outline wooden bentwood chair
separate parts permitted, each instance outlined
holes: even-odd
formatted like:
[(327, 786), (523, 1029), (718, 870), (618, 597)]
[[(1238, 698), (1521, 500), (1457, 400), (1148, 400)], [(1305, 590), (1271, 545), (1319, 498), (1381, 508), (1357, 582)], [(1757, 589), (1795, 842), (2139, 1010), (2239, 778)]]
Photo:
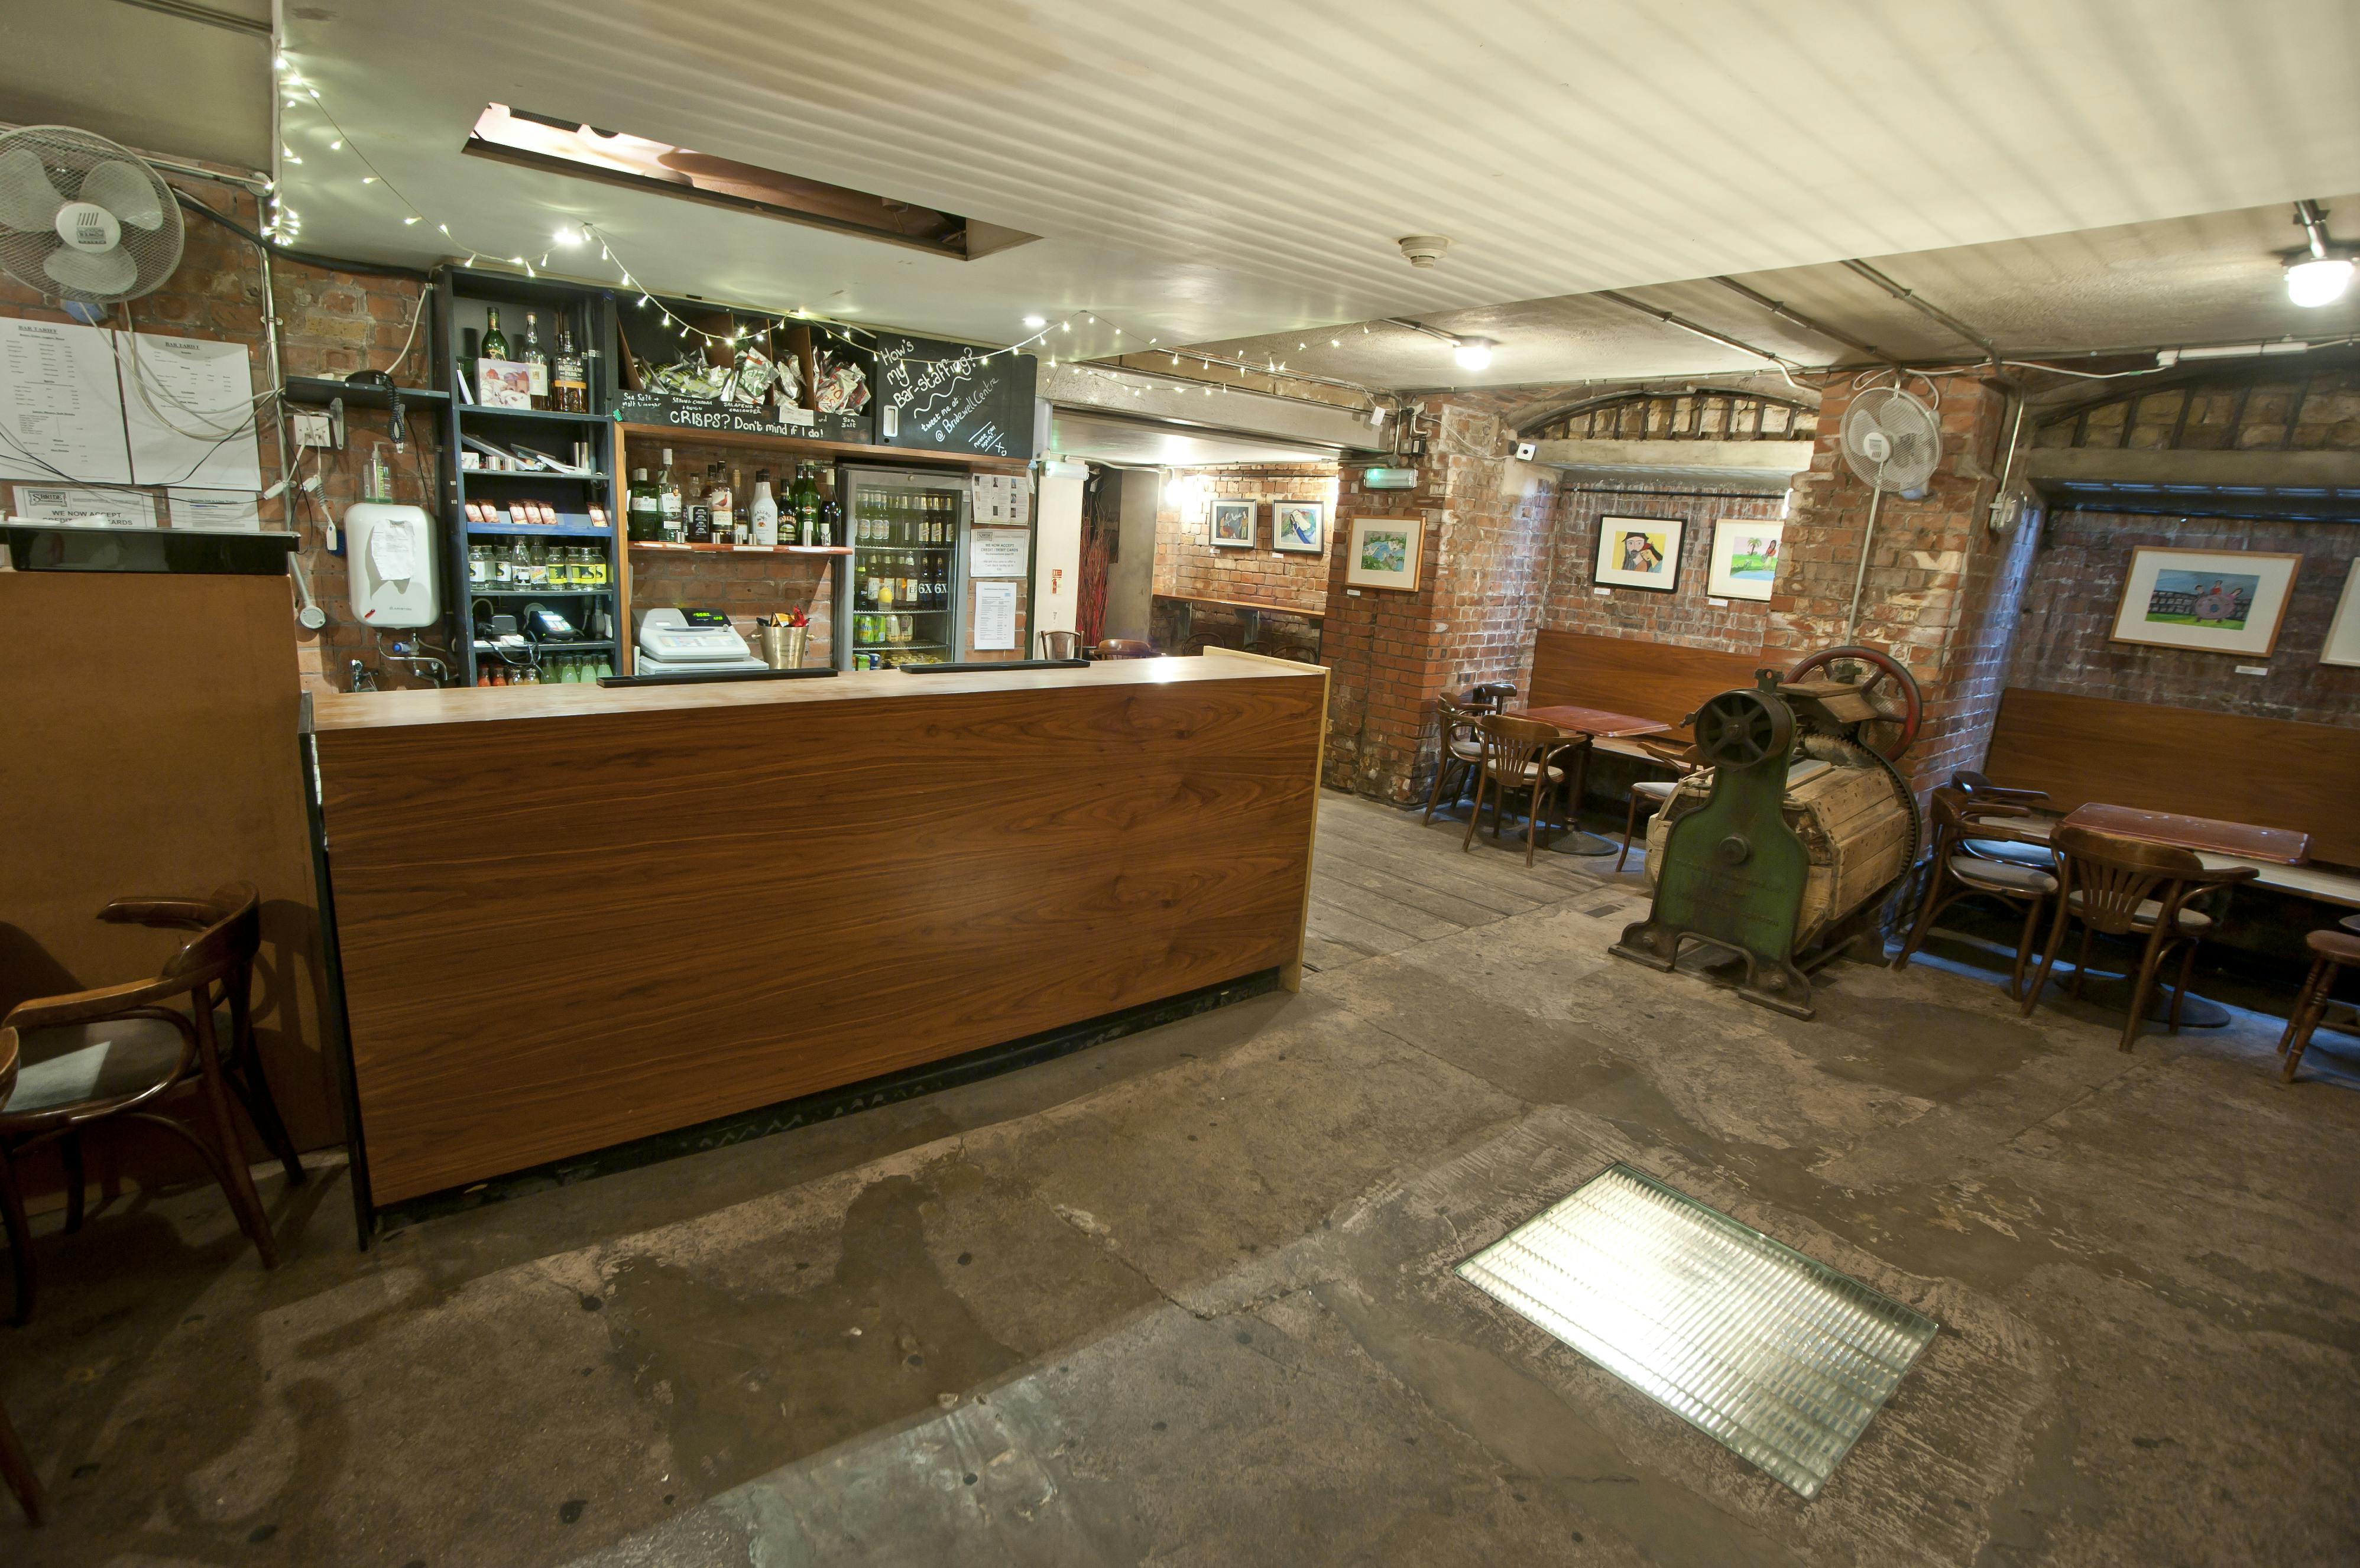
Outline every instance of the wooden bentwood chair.
[(2082, 925), (2070, 994), (2080, 996), (2093, 934), (2141, 938), (2141, 960), (2131, 990), (2119, 1049), (2129, 1051), (2143, 1024), (2148, 996), (2174, 947), (2180, 948), (2180, 966), (2167, 1024), (2175, 1035), (2198, 944), (2215, 923), (2219, 913), (2191, 908), (2193, 902), (2258, 876), (2254, 866), (2209, 871), (2196, 854), (2182, 847), (2145, 843), (2073, 827), (2060, 827), (2049, 841), (2057, 855), (2060, 895), (2040, 966), (2022, 997), (2022, 1013), (2029, 1018), (2042, 993), (2070, 922)]
[[(35, 1470), (4, 1408), (0, 1406), (0, 1477), (16, 1497), (30, 1522), (37, 1526), (44, 1523), (45, 1499)], [(19, 1040), (15, 1029), (0, 1027), (0, 1110), (7, 1105), (18, 1074)]]
[(1445, 698), (1437, 698), (1437, 713), (1440, 730), (1441, 750), (1423, 820), (1428, 823), (1445, 795), (1445, 782), (1455, 779), (1448, 797), (1454, 802), (1465, 794), (1469, 781), (1481, 766), (1483, 757), (1482, 738), (1477, 727), (1483, 713)]
[[(133, 1120), (163, 1128), (190, 1145), (220, 1187), (266, 1268), (276, 1266), (274, 1241), (249, 1175), (229, 1103), (234, 1092), (294, 1185), (303, 1181), (301, 1166), (276, 1107), (254, 1046), (249, 993), (253, 964), (259, 944), (259, 899), (253, 887), (237, 885), (205, 899), (141, 898), (115, 900), (98, 917), (112, 922), (195, 931), (155, 977), (20, 1003), (0, 1023), (19, 1038), (24, 1056), (13, 1095), (0, 1110), (0, 1221), (5, 1221), (15, 1275), (16, 1323), (28, 1321), (36, 1293), (31, 1239), (12, 1162), (28, 1147), (54, 1140), (60, 1145), (67, 1179), (66, 1231), (78, 1231), (83, 1216), (82, 1134), (102, 1123)], [(207, 1138), (159, 1110), (158, 1101), (184, 1088), (204, 1102)], [(217, 1010), (225, 1007), (229, 1025), (226, 1050), (217, 1025)], [(185, 997), (186, 1010), (163, 1004)]]
[[(1561, 760), (1575, 756), (1586, 766), (1590, 735), (1569, 737), (1547, 723), (1503, 714), (1486, 714), (1479, 716), (1476, 728), (1482, 743), (1482, 760), (1478, 773), (1475, 800), (1462, 849), (1471, 848), (1487, 789), (1492, 800), (1492, 837), (1499, 838), (1503, 795), (1511, 789), (1527, 794), (1526, 864), (1533, 865), (1545, 802), (1561, 792), (1567, 775)], [(1559, 826), (1571, 826), (1569, 818)]]
[(1932, 795), (1936, 833), (1925, 898), (1892, 968), (1904, 969), (1943, 909), (1971, 895), (1996, 898), (2013, 909), (2021, 906), (2024, 919), (2009, 982), (2010, 998), (2021, 1001), (2026, 971), (2036, 939), (2039, 913), (2059, 887), (2058, 877), (2038, 866), (2023, 864), (1994, 852), (2020, 846), (2005, 838), (2005, 819), (2029, 817), (2028, 807), (1985, 800), (1955, 786), (1935, 789)]
[(1038, 636), (1040, 657), (1048, 659), (1070, 659), (1081, 656), (1081, 646), (1077, 632), (1067, 630), (1042, 631)]

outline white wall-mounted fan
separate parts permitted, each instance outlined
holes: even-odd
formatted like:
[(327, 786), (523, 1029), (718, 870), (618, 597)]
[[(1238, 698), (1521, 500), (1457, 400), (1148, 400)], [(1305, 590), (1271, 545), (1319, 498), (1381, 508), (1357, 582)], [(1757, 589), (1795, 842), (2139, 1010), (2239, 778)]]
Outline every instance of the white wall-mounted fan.
[(1846, 645), (1854, 641), (1869, 557), (1874, 543), (1878, 506), (1883, 494), (1918, 491), (1931, 476), (1942, 454), (1939, 418), (1933, 408), (1896, 386), (1877, 386), (1858, 394), (1844, 413), (1839, 430), (1841, 450), (1851, 470), (1872, 489), (1871, 504), (1860, 555), (1844, 638)]
[(104, 307), (144, 295), (161, 286), (180, 262), (183, 240), (182, 220), (174, 196), (157, 171), (135, 155), (102, 136), (71, 127), (30, 125), (0, 135), (0, 270), (27, 289), (71, 302)]

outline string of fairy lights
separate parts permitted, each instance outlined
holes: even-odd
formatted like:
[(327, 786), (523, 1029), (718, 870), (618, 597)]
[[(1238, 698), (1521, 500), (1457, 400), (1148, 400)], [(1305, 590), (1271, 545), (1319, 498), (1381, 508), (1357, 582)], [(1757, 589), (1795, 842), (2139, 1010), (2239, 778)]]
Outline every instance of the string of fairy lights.
[[(284, 134), (284, 109), (307, 109), (317, 114), (330, 133), (326, 149), (350, 158), (365, 171), (359, 183), (382, 190), (402, 209), (402, 227), (431, 222), (470, 269), (486, 262), (518, 267), (529, 278), (539, 278), (560, 251), (596, 245), (601, 261), (616, 269), (621, 286), (638, 295), (637, 309), (654, 311), (681, 342), (735, 348), (774, 327), (806, 324), (854, 347), (854, 333), (875, 342), (880, 335), (875, 330), (807, 310), (772, 311), (729, 306), (730, 330), (713, 332), (679, 315), (623, 260), (613, 236), (589, 222), (571, 217), (560, 225), (538, 258), (474, 246), (421, 208), (379, 169), (341, 124), (318, 90), (283, 53), (274, 59), (282, 114), (280, 157), (285, 164), (304, 163)], [(1161, 345), (1158, 337), (1131, 333), (1096, 310), (1080, 309), (1053, 321), (1041, 315), (1026, 318), (1032, 334), (1011, 343), (958, 356), (978, 363), (1045, 346), (1047, 364), (1085, 367), (1099, 356), (1060, 355), (1054, 344), (1073, 332), (1076, 321), (1143, 346), (1115, 349), (1114, 356), (1165, 355), (1175, 369), (1193, 360), (1200, 371), (1230, 370), (1240, 376), (1281, 377), (1345, 389), (1366, 400), (1370, 422), (1381, 424), (1390, 411), (1375, 389), (1349, 381), (1286, 368), (1284, 362), (1267, 355), (1262, 365), (1206, 351)], [(300, 239), (302, 217), (281, 195), (281, 180), (275, 177), (267, 187), (263, 235), (282, 247)], [(1087, 373), (1143, 397), (1146, 390), (1092, 368)], [(1228, 394), (1228, 384), (1203, 384), (1204, 395)], [(748, 325), (747, 317), (761, 318), (763, 327)]]

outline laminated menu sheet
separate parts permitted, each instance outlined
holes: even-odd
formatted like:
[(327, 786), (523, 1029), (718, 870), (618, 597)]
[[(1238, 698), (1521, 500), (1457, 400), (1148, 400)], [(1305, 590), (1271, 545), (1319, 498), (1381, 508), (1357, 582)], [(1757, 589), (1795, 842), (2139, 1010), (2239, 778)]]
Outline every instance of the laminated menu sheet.
[(1016, 648), (1016, 618), (1018, 585), (1011, 582), (977, 582), (974, 586), (975, 618), (972, 643), (977, 651), (1011, 650)]
[(0, 476), (60, 484), (180, 485), (230, 491), (262, 489), (250, 354), (243, 343), (98, 329), (67, 323), (0, 319)]
[(0, 477), (104, 485), (133, 482), (111, 332), (68, 323), (0, 318)]

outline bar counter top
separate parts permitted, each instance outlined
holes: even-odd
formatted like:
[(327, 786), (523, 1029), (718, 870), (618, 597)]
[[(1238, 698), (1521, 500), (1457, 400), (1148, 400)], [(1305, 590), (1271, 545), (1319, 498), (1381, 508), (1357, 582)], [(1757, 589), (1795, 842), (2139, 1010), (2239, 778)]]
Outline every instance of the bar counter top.
[(759, 680), (623, 687), (560, 684), (537, 687), (426, 689), (314, 695), (312, 728), (323, 732), (563, 717), (596, 713), (633, 713), (984, 693), (1177, 685), (1199, 681), (1321, 677), (1322, 668), (1217, 648), (1207, 656), (1110, 660), (1076, 668), (984, 670), (914, 675), (897, 670), (864, 670), (803, 680)]

